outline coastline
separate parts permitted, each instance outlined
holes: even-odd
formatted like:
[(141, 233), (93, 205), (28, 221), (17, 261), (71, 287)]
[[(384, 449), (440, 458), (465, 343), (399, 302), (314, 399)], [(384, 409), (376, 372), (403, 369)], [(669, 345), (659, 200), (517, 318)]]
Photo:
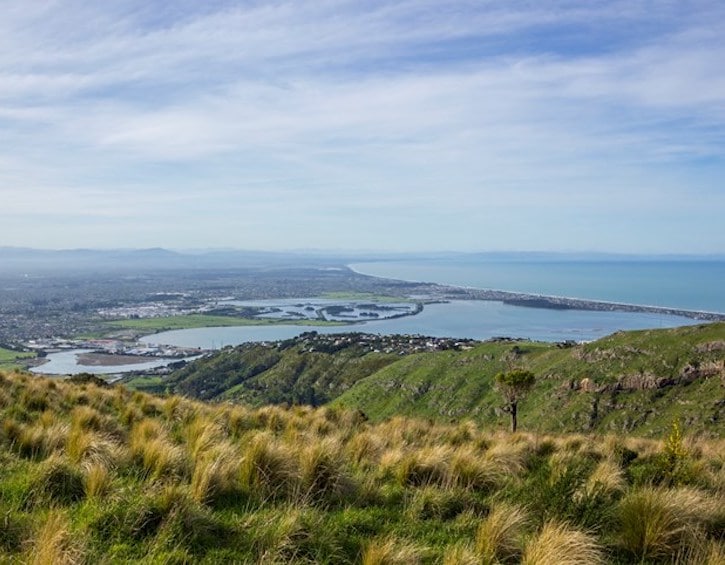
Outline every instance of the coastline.
[(613, 311), (670, 315), (705, 321), (725, 321), (725, 313), (676, 308), (660, 306), (636, 304), (551, 295), (528, 293), (445, 284), (427, 281), (398, 279), (368, 274), (352, 267), (350, 263), (345, 266), (353, 273), (382, 280), (427, 285), (439, 291), (448, 299), (498, 301), (515, 306), (545, 309), (566, 309), (588, 311)]

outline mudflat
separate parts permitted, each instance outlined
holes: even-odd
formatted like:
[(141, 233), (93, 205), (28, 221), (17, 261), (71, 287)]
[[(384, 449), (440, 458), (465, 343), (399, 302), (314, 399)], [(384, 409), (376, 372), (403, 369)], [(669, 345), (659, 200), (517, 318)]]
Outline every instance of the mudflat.
[(83, 353), (78, 355), (78, 365), (89, 366), (115, 366), (135, 364), (145, 363), (154, 359), (143, 356), (95, 353), (91, 352), (92, 353)]

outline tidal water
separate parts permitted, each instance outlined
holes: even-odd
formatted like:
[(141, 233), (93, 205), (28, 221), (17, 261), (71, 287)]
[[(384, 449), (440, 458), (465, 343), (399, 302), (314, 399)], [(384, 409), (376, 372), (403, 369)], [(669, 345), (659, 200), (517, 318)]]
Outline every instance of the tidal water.
[(644, 305), (662, 306), (701, 311), (725, 313), (725, 261), (661, 261), (657, 260), (641, 261), (503, 261), (460, 259), (438, 259), (436, 260), (375, 262), (352, 264), (351, 268), (363, 274), (402, 280), (430, 282), (486, 289), (491, 289)]
[(147, 370), (167, 365), (179, 359), (155, 359), (148, 362), (122, 365), (97, 365), (91, 366), (78, 364), (78, 355), (92, 351), (88, 349), (77, 349), (52, 353), (47, 356), (47, 362), (42, 365), (30, 369), (30, 372), (48, 375), (71, 375), (83, 373), (88, 373), (109, 375), (125, 373), (126, 372)]
[(390, 320), (381, 320), (342, 326), (315, 326), (295, 325), (227, 327), (176, 330), (150, 335), (141, 339), (145, 343), (214, 349), (254, 341), (271, 341), (291, 338), (305, 331), (315, 331), (322, 333), (364, 332), (382, 334), (418, 334), (439, 337), (486, 339), (502, 336), (527, 338), (540, 341), (592, 340), (619, 330), (669, 327), (698, 323), (694, 320), (682, 317), (637, 313), (537, 309), (507, 305), (500, 302), (478, 301), (453, 301), (448, 303), (426, 305), (421, 314)]

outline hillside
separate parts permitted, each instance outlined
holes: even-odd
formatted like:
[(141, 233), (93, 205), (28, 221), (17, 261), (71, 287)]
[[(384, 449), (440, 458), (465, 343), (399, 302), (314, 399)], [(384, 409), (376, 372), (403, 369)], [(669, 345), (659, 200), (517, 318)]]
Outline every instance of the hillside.
[(321, 405), (337, 397), (356, 382), (400, 358), (392, 353), (370, 352), (370, 346), (359, 341), (360, 336), (356, 334), (337, 340), (343, 343), (331, 344), (325, 337), (313, 335), (269, 345), (249, 344), (225, 350), (208, 358), (203, 359), (175, 372), (163, 382), (163, 386), (176, 393), (204, 400), (234, 400), (257, 406), (278, 403)]
[(309, 336), (279, 344), (247, 345), (229, 349), (194, 363), (163, 381), (157, 388), (207, 400), (239, 400), (256, 405), (271, 403), (326, 403), (360, 410), (375, 422), (394, 415), (426, 417), (442, 422), (469, 418), (489, 426), (506, 426), (508, 416), (501, 412), (501, 398), (493, 387), (494, 374), (515, 367), (534, 371), (538, 384), (521, 406), (520, 422), (527, 429), (554, 432), (633, 432), (640, 435), (661, 436), (676, 417), (693, 432), (721, 438), (725, 432), (725, 322), (679, 328), (617, 333), (591, 343), (579, 345), (497, 340), (480, 344), (471, 349), (448, 343), (449, 350), (416, 353), (417, 348), (386, 351), (361, 341), (330, 349), (320, 345), (331, 337)]
[(228, 404), (210, 405), (173, 396), (163, 398), (108, 385), (98, 379), (52, 380), (19, 373), (0, 373), (0, 562), (47, 563), (221, 563), (424, 564), (525, 563), (529, 565), (560, 563), (670, 563), (714, 565), (725, 559), (725, 446), (722, 441), (682, 438), (678, 428), (672, 428), (666, 441), (620, 436), (553, 435), (493, 432), (467, 421), (452, 425), (398, 417), (376, 424), (365, 420), (359, 412), (331, 409), (265, 407), (257, 409)]

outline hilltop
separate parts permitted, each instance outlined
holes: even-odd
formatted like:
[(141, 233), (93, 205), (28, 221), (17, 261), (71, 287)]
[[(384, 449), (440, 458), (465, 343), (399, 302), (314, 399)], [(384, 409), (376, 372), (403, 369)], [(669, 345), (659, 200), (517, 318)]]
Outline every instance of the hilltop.
[(398, 416), (375, 424), (358, 412), (338, 408), (282, 407), (269, 406), (256, 409), (227, 403), (212, 405), (173, 396), (163, 398), (110, 385), (93, 377), (52, 380), (19, 373), (0, 373), (0, 516), (0, 562), (65, 563), (287, 563), (360, 564), (587, 563), (673, 563), (717, 564), (725, 558), (725, 446), (722, 441), (683, 438), (675, 425), (664, 441), (622, 436), (501, 433), (465, 420), (452, 425)]
[(245, 345), (227, 349), (195, 362), (160, 381), (152, 381), (152, 390), (173, 392), (205, 400), (222, 401), (241, 401), (259, 406), (271, 403), (331, 405), (360, 410), (375, 422), (396, 415), (426, 417), (442, 423), (468, 418), (487, 426), (505, 426), (507, 416), (501, 412), (501, 399), (492, 386), (494, 374), (515, 367), (530, 370), (537, 376), (537, 384), (521, 407), (521, 424), (528, 429), (552, 432), (623, 432), (660, 437), (677, 417), (693, 432), (721, 438), (725, 430), (725, 322), (671, 329), (621, 332), (587, 344), (549, 343), (501, 339), (480, 343), (434, 340), (417, 336), (319, 336), (313, 333), (283, 342)]

